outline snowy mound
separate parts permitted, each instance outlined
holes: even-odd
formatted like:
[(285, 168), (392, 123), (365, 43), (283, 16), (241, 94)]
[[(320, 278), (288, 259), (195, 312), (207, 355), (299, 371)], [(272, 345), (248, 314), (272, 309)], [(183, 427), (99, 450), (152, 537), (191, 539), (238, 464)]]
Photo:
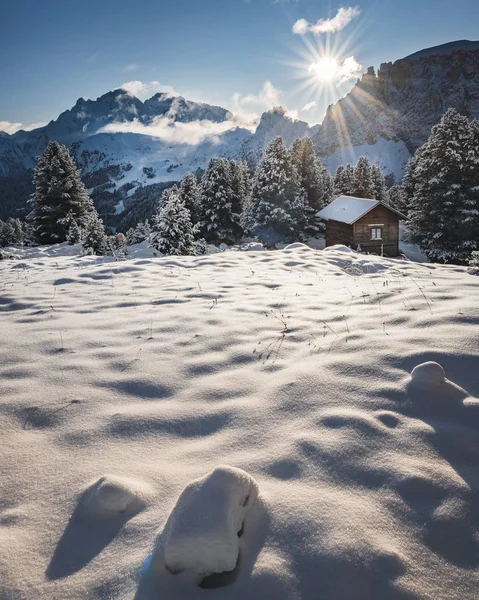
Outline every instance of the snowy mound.
[(415, 385), (423, 387), (433, 387), (445, 382), (445, 373), (443, 367), (435, 361), (429, 361), (416, 366), (411, 373), (411, 380)]
[(239, 538), (243, 531), (247, 514), (258, 497), (258, 486), (254, 479), (246, 472), (229, 466), (219, 466), (203, 477), (189, 484), (180, 496), (170, 517), (165, 544), (165, 561), (167, 569), (172, 573), (178, 573), (186, 570), (190, 571), (200, 579), (206, 575), (231, 571), (235, 568), (239, 555)]
[(84, 496), (84, 504), (83, 509), (85, 514), (94, 517), (104, 517), (113, 516), (129, 512), (134, 513), (144, 507), (146, 503), (148, 495), (146, 488), (140, 484), (128, 479), (115, 476), (103, 476), (88, 487), (87, 492)]

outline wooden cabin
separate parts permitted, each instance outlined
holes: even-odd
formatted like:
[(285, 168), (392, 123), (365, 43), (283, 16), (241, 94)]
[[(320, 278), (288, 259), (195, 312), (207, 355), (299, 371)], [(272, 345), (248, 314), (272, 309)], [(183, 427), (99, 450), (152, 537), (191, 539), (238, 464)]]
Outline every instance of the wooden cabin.
[(399, 256), (399, 221), (408, 218), (388, 205), (374, 199), (367, 199), (348, 196), (340, 196), (316, 214), (326, 221), (326, 247), (338, 244), (348, 246), (355, 250), (359, 247), (363, 251), (380, 255), (393, 256)]

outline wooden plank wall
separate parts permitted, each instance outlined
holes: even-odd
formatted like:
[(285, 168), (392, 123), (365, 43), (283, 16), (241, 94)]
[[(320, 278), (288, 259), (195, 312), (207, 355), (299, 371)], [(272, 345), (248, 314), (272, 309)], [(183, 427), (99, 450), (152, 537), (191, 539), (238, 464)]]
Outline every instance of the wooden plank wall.
[[(383, 254), (390, 256), (397, 256), (399, 253), (398, 247), (399, 241), (399, 218), (393, 213), (383, 206), (377, 206), (353, 225), (353, 250), (360, 244), (362, 251), (381, 254), (381, 247), (383, 247)], [(382, 240), (370, 240), (370, 225), (382, 225)]]
[(333, 220), (328, 220), (326, 226), (326, 246), (330, 246), (338, 244), (348, 246), (352, 246), (353, 242), (353, 226)]

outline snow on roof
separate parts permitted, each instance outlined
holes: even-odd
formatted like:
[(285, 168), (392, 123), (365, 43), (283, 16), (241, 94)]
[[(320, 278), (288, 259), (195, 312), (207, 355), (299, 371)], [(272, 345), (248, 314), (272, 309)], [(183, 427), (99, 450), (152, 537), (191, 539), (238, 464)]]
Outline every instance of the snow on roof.
[(400, 217), (400, 219), (407, 220), (407, 217), (392, 207), (382, 203), (378, 200), (353, 197), (344, 195), (339, 197), (315, 215), (326, 220), (333, 220), (345, 223), (350, 225), (354, 223), (377, 206), (381, 204)]
[(352, 224), (371, 210), (381, 203), (377, 200), (360, 198), (348, 196), (340, 196), (320, 211), (315, 215), (327, 220), (334, 220), (348, 224)]

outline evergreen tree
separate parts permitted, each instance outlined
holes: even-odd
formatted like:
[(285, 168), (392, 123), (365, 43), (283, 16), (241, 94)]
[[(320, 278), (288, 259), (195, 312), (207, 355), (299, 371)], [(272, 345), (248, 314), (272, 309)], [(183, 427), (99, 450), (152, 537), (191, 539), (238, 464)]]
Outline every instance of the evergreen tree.
[(393, 185), (388, 191), (388, 203), (394, 208), (405, 215), (407, 215), (408, 210), (407, 203), (407, 198), (404, 190), (401, 185)]
[(79, 225), (72, 211), (70, 211), (62, 221), (63, 226), (64, 225), (67, 232), (66, 237), (66, 241), (71, 245), (73, 245), (81, 242), (83, 233), (83, 231)]
[(290, 151), (293, 164), (298, 174), (300, 183), (305, 193), (305, 217), (306, 221), (305, 230), (305, 235), (312, 236), (317, 234), (320, 229), (316, 213), (331, 200), (331, 179), (328, 173), (316, 156), (313, 144), (310, 138), (306, 138), (296, 139), (292, 146)]
[(35, 237), (40, 244), (56, 243), (65, 241), (68, 231), (65, 224), (65, 219), (70, 211), (80, 227), (84, 227), (89, 219), (94, 207), (82, 182), (79, 177), (79, 173), (67, 149), (64, 145), (51, 141), (38, 159), (34, 171), (34, 177), (35, 191), (33, 196), (34, 208), (31, 214)]
[(339, 165), (336, 170), (334, 177), (333, 184), (334, 194), (335, 196), (348, 195), (352, 195), (354, 186), (354, 168), (349, 163), (347, 166)]
[(426, 145), (425, 143), (423, 146), (417, 149), (415, 153), (411, 156), (406, 165), (401, 184), (403, 190), (405, 195), (406, 206), (409, 206), (410, 203), (414, 194), (416, 183), (416, 168), (421, 159), (422, 154), (425, 149)]
[(231, 175), (231, 184), (233, 201), (233, 205), (240, 208), (240, 214), (248, 201), (251, 191), (251, 184), (248, 165), (246, 161), (230, 161)]
[(241, 221), (242, 202), (240, 198), (234, 194), (233, 185), (233, 176), (231, 163), (226, 158), (212, 158), (201, 180), (200, 204), (201, 216), (200, 222), (201, 232), (207, 242), (217, 244), (222, 243), (233, 244), (240, 238), (243, 232)]
[(366, 156), (361, 156), (358, 161), (354, 170), (354, 180), (352, 194), (353, 196), (361, 198), (375, 198), (375, 188), (372, 171), (372, 166), (369, 160)]
[(305, 195), (300, 183), (297, 172), (281, 137), (274, 138), (265, 150), (256, 170), (252, 188), (251, 202), (244, 213), (244, 222), (248, 230), (265, 242), (274, 243), (281, 240), (290, 241), (300, 238), (306, 224), (305, 211)]
[(0, 220), (0, 247), (3, 247), (11, 245), (23, 245), (25, 241), (25, 230), (22, 222), (17, 218), (9, 217), (6, 222)]
[(82, 233), (82, 245), (86, 254), (104, 255), (106, 248), (106, 236), (103, 222), (96, 211), (97, 210), (93, 210), (87, 215), (87, 220)]
[(449, 109), (443, 116), (439, 124), (433, 127), (430, 137), (413, 163), (414, 167), (409, 175), (413, 183), (413, 194), (410, 204), (409, 216), (412, 239), (432, 261), (466, 263), (472, 252), (479, 247), (479, 148), (477, 132), (477, 122), (470, 123), (466, 117), (462, 116), (454, 109)]
[(371, 164), (371, 172), (373, 183), (374, 195), (370, 197), (387, 203), (389, 201), (389, 197), (386, 185), (384, 176), (379, 166), (375, 164)]
[(190, 213), (192, 223), (195, 225), (200, 221), (200, 188), (196, 176), (192, 173), (186, 173), (183, 177), (180, 185), (179, 192), (180, 198)]
[(139, 222), (135, 228), (129, 231), (127, 236), (129, 244), (137, 244), (149, 239), (151, 231), (151, 227), (148, 218), (143, 222)]
[(153, 220), (151, 231), (149, 238), (149, 245), (163, 254), (168, 255), (186, 255), (195, 253), (194, 246), (195, 228), (192, 223), (189, 210), (185, 206), (178, 191), (172, 192), (169, 190), (165, 190), (156, 215)]

